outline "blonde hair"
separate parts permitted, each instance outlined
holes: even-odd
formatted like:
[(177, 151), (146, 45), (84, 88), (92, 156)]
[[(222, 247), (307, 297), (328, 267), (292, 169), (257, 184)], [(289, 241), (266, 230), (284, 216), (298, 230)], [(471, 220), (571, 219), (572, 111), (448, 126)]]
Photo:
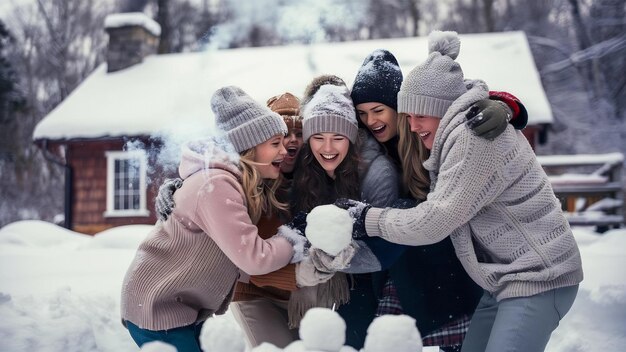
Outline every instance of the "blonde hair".
[(418, 200), (424, 200), (429, 192), (430, 182), (429, 173), (423, 168), (423, 162), (428, 159), (430, 152), (416, 134), (410, 131), (410, 127), (407, 120), (408, 116), (406, 113), (398, 113), (398, 133), (399, 137), (398, 144), (398, 150), (402, 166), (402, 181), (405, 188), (412, 196)]
[(281, 183), (282, 179), (282, 175), (276, 180), (263, 180), (255, 165), (260, 165), (253, 161), (256, 153), (254, 147), (240, 153), (240, 165), (242, 172), (242, 184), (247, 203), (248, 213), (254, 225), (258, 222), (262, 215), (271, 215), (274, 210), (287, 211), (288, 205), (278, 201), (275, 194)]

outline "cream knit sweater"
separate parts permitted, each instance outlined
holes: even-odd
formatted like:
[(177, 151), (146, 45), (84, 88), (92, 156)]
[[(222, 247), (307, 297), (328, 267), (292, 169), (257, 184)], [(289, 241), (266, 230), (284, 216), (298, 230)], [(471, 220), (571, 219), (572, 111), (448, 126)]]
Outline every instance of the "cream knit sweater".
[(473, 87), (453, 103), (440, 123), (430, 157), (424, 164), (431, 176), (431, 190), (426, 201), (411, 209), (371, 208), (366, 215), (366, 229), (369, 236), (379, 236), (392, 242), (410, 245), (423, 245), (437, 242), (450, 235), (457, 255), (471, 278), (499, 300), (507, 298), (529, 296), (557, 288), (578, 284), (583, 278), (580, 253), (567, 221), (562, 213), (560, 205), (543, 170), (524, 136), (509, 125), (502, 135), (491, 141), (475, 136), (466, 125), (465, 111), (475, 102), (488, 96), (487, 87), (482, 81), (475, 81)]

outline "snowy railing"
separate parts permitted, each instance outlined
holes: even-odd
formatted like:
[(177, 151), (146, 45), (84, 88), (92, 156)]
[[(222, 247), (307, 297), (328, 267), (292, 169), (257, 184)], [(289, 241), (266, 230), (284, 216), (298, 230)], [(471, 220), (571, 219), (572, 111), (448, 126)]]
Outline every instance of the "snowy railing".
[(621, 153), (564, 155), (541, 156), (537, 157), (540, 163), (546, 171), (555, 193), (560, 200), (571, 225), (596, 226), (606, 229), (623, 225), (625, 216), (624, 209), (624, 186), (622, 182), (622, 171), (625, 156)]

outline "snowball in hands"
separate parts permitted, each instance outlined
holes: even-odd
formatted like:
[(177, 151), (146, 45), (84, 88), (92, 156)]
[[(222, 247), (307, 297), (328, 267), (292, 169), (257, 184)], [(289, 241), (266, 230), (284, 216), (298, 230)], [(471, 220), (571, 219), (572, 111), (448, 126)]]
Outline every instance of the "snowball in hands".
[(306, 235), (312, 246), (316, 247), (331, 255), (335, 256), (351, 243), (352, 235), (353, 220), (348, 211), (333, 205), (323, 205), (315, 207), (308, 215), (307, 220)]

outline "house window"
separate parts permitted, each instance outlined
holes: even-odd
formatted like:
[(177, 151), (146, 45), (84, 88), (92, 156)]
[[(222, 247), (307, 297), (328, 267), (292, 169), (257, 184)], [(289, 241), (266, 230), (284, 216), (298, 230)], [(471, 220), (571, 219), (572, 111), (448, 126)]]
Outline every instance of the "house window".
[(112, 151), (106, 152), (107, 164), (107, 209), (104, 215), (109, 217), (130, 216), (149, 216), (149, 212), (146, 207), (146, 180), (147, 160), (144, 151)]

